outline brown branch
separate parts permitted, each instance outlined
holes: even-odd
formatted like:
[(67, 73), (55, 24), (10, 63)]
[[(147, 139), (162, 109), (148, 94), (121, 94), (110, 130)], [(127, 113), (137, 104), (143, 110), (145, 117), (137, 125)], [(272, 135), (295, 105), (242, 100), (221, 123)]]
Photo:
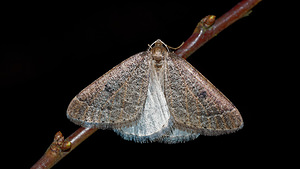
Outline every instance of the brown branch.
[(209, 28), (207, 29), (200, 23), (204, 21), (202, 20), (200, 21), (197, 26), (193, 33), (185, 42), (181, 48), (174, 52), (178, 55), (186, 59), (187, 58), (193, 53), (197, 50), (208, 41), (230, 25), (239, 19), (247, 15), (251, 9), (261, 1), (262, 0), (243, 0), (235, 6), (229, 11), (227, 12), (215, 21), (215, 23)]
[(81, 127), (77, 130), (71, 135), (66, 139), (65, 139), (60, 131), (55, 134), (54, 140), (45, 153), (31, 168), (32, 169), (45, 169), (50, 168), (53, 166), (64, 157), (70, 153), (73, 150), (82, 142), (95, 132), (98, 129), (86, 128)]
[[(239, 3), (229, 11), (215, 21), (215, 16), (210, 15), (202, 19), (198, 24), (192, 35), (185, 42), (181, 48), (174, 52), (178, 55), (184, 58), (188, 57), (209, 40), (233, 23), (239, 19), (245, 16), (260, 0), (244, 0)], [(85, 128), (81, 127), (66, 139), (65, 140), (63, 136), (60, 131), (56, 133), (54, 140), (45, 153), (32, 167), (31, 169), (35, 169), (50, 168), (68, 154), (74, 149), (82, 142), (95, 132), (98, 129)]]

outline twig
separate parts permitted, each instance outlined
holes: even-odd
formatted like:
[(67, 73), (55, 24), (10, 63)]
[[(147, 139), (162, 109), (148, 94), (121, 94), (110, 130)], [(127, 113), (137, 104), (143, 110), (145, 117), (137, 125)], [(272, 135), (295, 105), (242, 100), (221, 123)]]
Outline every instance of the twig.
[(247, 15), (251, 9), (261, 1), (262, 0), (243, 0), (235, 6), (229, 11), (227, 12), (215, 21), (215, 22), (211, 27), (206, 30), (206, 28), (201, 24), (200, 23), (204, 21), (202, 20), (200, 21), (196, 27), (196, 28), (193, 33), (185, 42), (182, 46), (181, 48), (174, 52), (178, 55), (186, 59), (187, 58), (204, 44), (230, 25), (239, 19)]
[(50, 168), (53, 166), (64, 157), (67, 155), (74, 149), (82, 142), (95, 132), (98, 129), (86, 128), (81, 127), (77, 130), (71, 135), (66, 139), (65, 139), (60, 131), (55, 134), (54, 140), (45, 153), (31, 168), (32, 169), (45, 169)]
[[(186, 59), (189, 56), (209, 40), (233, 23), (247, 14), (260, 0), (244, 0), (239, 3), (229, 11), (215, 21), (215, 16), (210, 15), (202, 19), (198, 24), (192, 35), (185, 42), (182, 47), (175, 51), (176, 54)], [(60, 131), (56, 133), (54, 140), (45, 153), (32, 167), (31, 169), (41, 169), (50, 168), (68, 154), (74, 149), (82, 142), (95, 132), (98, 129), (86, 128), (81, 127), (66, 139), (65, 140), (63, 136)]]

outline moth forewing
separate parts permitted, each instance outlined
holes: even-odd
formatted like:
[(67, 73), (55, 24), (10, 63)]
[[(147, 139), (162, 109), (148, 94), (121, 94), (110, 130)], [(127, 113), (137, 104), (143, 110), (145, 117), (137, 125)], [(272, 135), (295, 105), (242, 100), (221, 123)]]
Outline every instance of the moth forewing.
[(186, 130), (197, 133), (208, 135), (218, 135), (232, 132), (239, 129), (243, 126), (243, 122), (239, 112), (233, 104), (214, 86), (199, 72), (185, 60), (172, 53), (168, 59), (168, 64), (167, 76), (165, 82), (165, 93), (170, 111), (171, 115), (174, 116), (175, 124), (182, 130)]
[(127, 59), (96, 80), (80, 92), (71, 102), (67, 110), (67, 117), (76, 124), (86, 127), (100, 128), (102, 129), (119, 127), (130, 126), (140, 118), (147, 94), (149, 75), (149, 58), (146, 52), (141, 52)]

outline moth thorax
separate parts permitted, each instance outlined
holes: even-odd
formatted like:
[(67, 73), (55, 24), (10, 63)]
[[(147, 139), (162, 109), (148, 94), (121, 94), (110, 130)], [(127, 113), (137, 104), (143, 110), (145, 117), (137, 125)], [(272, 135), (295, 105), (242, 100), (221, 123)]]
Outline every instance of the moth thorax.
[(156, 62), (156, 65), (159, 69), (162, 66), (164, 58), (168, 56), (168, 52), (166, 48), (162, 45), (163, 44), (158, 42), (154, 44), (156, 45), (151, 49), (151, 53), (154, 61)]

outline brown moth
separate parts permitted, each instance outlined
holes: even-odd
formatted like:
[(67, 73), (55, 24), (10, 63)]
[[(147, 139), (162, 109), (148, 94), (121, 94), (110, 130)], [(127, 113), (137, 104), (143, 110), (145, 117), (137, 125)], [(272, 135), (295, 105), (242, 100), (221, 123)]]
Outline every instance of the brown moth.
[(84, 127), (104, 129), (112, 129), (125, 139), (143, 143), (155, 141), (169, 143), (175, 143), (188, 141), (196, 138), (200, 135), (217, 135), (231, 133), (243, 127), (243, 121), (239, 112), (235, 106), (213, 85), (199, 72), (183, 58), (177, 56), (174, 52), (170, 52), (167, 45), (158, 39), (149, 46), (148, 50), (132, 56), (119, 64), (96, 80), (80, 92), (71, 102), (67, 110), (67, 117), (73, 122)]

